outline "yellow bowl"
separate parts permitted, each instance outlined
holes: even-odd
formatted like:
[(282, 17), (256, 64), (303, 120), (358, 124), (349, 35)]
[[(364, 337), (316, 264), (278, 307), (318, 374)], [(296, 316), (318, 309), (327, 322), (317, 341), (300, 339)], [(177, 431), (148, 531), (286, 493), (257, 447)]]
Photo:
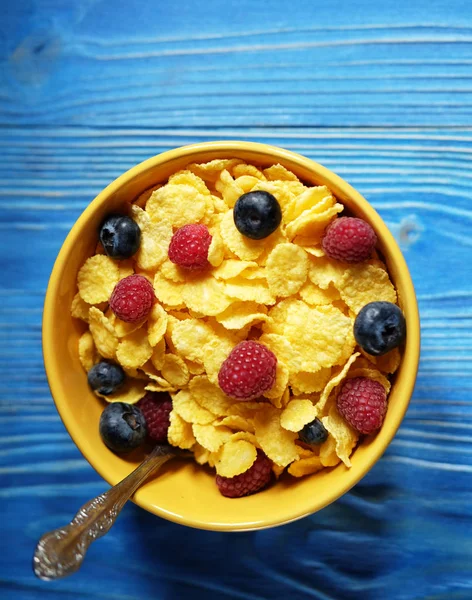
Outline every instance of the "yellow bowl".
[(76, 275), (85, 259), (93, 253), (97, 240), (97, 229), (103, 217), (156, 183), (163, 182), (173, 173), (189, 163), (234, 157), (266, 167), (278, 162), (294, 172), (301, 180), (313, 185), (327, 185), (348, 209), (371, 224), (378, 235), (379, 247), (385, 258), (393, 281), (398, 291), (399, 303), (405, 313), (408, 333), (402, 362), (390, 394), (388, 411), (383, 427), (376, 436), (365, 439), (354, 452), (350, 470), (341, 465), (301, 479), (284, 478), (268, 489), (255, 495), (239, 499), (226, 499), (218, 493), (212, 472), (190, 461), (171, 461), (167, 469), (139, 489), (134, 498), (137, 504), (152, 513), (184, 525), (211, 530), (248, 530), (269, 527), (289, 522), (318, 511), (344, 494), (366, 474), (381, 456), (394, 436), (407, 409), (416, 377), (420, 346), (418, 309), (413, 285), (404, 259), (393, 237), (380, 217), (361, 195), (334, 173), (302, 156), (273, 146), (247, 142), (223, 141), (185, 146), (156, 156), (134, 167), (119, 177), (97, 196), (76, 222), (60, 250), (51, 275), (46, 296), (43, 321), (43, 351), (48, 380), (58, 411), (70, 435), (90, 464), (112, 485), (124, 478), (136, 465), (136, 459), (122, 459), (108, 450), (99, 438), (98, 423), (103, 404), (91, 392), (78, 358), (77, 341), (84, 327), (70, 316), (70, 305), (76, 290)]

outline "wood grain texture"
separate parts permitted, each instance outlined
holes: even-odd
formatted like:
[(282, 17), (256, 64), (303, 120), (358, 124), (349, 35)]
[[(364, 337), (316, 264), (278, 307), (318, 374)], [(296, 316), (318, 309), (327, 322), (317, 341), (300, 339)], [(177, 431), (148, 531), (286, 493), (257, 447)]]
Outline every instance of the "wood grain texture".
[[(144, 2), (8, 0), (0, 26), (0, 249), (2, 260), (0, 283), (0, 535), (7, 548), (0, 562), (0, 597), (8, 599), (153, 600), (208, 599), (379, 600), (470, 600), (472, 593), (470, 528), (472, 481), (472, 233), (472, 12), (467, 1), (373, 0), (317, 2), (274, 0), (270, 1)], [(422, 354), (417, 387), (404, 423), (382, 460), (349, 494), (316, 515), (279, 529), (234, 535), (191, 530), (157, 519), (132, 505), (126, 507), (115, 528), (93, 548), (79, 576), (51, 584), (36, 581), (30, 568), (34, 546), (41, 534), (70, 520), (78, 506), (107, 487), (73, 445), (56, 412), (47, 385), (41, 354), (41, 317), (45, 289), (55, 256), (74, 221), (96, 193), (126, 169), (156, 153), (187, 143), (215, 139), (242, 139), (268, 142), (300, 152), (333, 169), (363, 193), (380, 213), (400, 242), (414, 279), (422, 317)]]

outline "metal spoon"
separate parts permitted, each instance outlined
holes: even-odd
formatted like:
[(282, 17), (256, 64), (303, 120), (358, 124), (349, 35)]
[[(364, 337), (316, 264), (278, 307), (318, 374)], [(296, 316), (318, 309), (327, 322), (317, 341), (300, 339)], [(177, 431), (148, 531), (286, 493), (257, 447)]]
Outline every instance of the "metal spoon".
[(126, 502), (148, 477), (170, 459), (181, 454), (178, 449), (167, 445), (157, 445), (142, 463), (122, 481), (100, 495), (83, 505), (70, 523), (64, 527), (48, 532), (40, 538), (33, 557), (33, 569), (36, 576), (43, 580), (50, 581), (70, 575), (79, 569), (84, 559), (87, 550), (91, 543), (106, 534), (112, 526)]

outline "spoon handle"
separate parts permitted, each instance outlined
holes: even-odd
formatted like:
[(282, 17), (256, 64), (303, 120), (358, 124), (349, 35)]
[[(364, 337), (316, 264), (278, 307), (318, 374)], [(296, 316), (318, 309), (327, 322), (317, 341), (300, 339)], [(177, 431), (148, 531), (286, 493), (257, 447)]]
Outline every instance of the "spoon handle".
[(114, 523), (124, 505), (150, 474), (176, 455), (176, 449), (166, 445), (158, 445), (138, 467), (123, 480), (102, 494), (83, 505), (69, 524), (44, 534), (40, 539), (34, 553), (33, 562), (33, 569), (36, 576), (43, 580), (53, 580), (70, 575), (80, 568), (88, 548), (93, 541), (105, 535)]

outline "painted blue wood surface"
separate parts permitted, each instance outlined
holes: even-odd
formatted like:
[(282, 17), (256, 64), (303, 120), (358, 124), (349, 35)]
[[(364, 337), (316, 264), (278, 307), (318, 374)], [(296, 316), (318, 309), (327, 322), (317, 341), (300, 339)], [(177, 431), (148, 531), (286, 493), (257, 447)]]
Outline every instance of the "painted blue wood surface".
[[(328, 600), (470, 600), (472, 596), (472, 303), (472, 168), (472, 12), (469, 0), (321, 1), (294, 0), (182, 1), (6, 0), (0, 22), (0, 259), (0, 365), (2, 376), (0, 387), (0, 597), (8, 599), (184, 600), (188, 598)], [(115, 528), (93, 547), (80, 575), (47, 585), (34, 579), (29, 565), (36, 540), (44, 531), (67, 522), (78, 506), (107, 487), (73, 445), (53, 406), (42, 365), (40, 324), (44, 292), (53, 261), (71, 225), (96, 193), (124, 170), (153, 154), (182, 144), (211, 139), (242, 139), (265, 141), (295, 150), (331, 167), (361, 191), (379, 211), (401, 243), (417, 288), (422, 316), (422, 357), (416, 390), (403, 425), (382, 460), (354, 490), (318, 514), (282, 528), (238, 535), (190, 530), (155, 518), (132, 505), (126, 507)]]

